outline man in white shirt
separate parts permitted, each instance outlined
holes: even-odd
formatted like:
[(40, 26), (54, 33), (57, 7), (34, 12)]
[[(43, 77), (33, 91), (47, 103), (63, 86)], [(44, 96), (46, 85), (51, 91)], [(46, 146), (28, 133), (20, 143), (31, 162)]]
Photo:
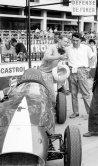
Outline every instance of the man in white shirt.
[(82, 95), (84, 102), (87, 113), (87, 114), (89, 113), (89, 109), (91, 100), (90, 99), (90, 95), (88, 83), (88, 68), (90, 67), (89, 64), (89, 60), (93, 60), (94, 57), (91, 48), (87, 45), (81, 44), (81, 34), (77, 32), (76, 32), (72, 34), (72, 45), (68, 47), (67, 54), (68, 60), (68, 64), (70, 68), (71, 73), (70, 76), (70, 85), (71, 89), (72, 103), (73, 113), (70, 117), (70, 118), (74, 118), (78, 116), (79, 116), (78, 99), (78, 94), (79, 88)]

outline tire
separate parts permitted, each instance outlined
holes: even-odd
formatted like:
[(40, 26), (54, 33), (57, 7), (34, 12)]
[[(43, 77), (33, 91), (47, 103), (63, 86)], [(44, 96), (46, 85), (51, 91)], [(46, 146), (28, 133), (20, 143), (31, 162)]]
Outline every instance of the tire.
[(64, 133), (64, 143), (65, 151), (66, 151), (64, 155), (64, 166), (81, 166), (82, 150), (81, 141), (81, 137), (79, 129), (75, 126), (67, 126), (67, 127)]
[(66, 95), (64, 93), (60, 92), (59, 91), (57, 95), (56, 106), (56, 111), (57, 123), (62, 124), (65, 122), (67, 114), (67, 106)]

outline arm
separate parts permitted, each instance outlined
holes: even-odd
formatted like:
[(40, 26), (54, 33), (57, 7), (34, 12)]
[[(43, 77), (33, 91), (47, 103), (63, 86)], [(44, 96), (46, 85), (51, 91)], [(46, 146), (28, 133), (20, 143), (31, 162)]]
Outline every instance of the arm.
[(89, 67), (92, 68), (92, 67), (96, 61), (96, 56), (95, 52), (93, 52), (91, 48), (89, 50), (88, 48), (88, 53), (89, 63)]
[(65, 55), (63, 54), (64, 55), (60, 55), (58, 52), (56, 53), (53, 47), (54, 46), (50, 46), (50, 48), (49, 46), (44, 55), (44, 59), (50, 61), (57, 60), (61, 60), (65, 59)]
[(95, 62), (96, 62), (96, 57), (94, 56), (90, 58), (90, 60), (89, 67), (92, 68), (93, 67)]

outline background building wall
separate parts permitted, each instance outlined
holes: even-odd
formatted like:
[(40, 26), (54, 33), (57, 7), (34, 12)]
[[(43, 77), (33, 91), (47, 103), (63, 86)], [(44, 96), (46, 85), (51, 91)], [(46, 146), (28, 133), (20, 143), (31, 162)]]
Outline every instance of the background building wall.
[[(57, 4), (59, 5), (53, 5), (36, 7), (31, 9), (31, 29), (33, 29), (35, 30), (37, 26), (42, 30), (47, 30), (48, 25), (50, 27), (52, 24), (53, 30), (56, 25), (57, 25), (59, 30), (67, 31), (68, 30), (77, 30), (77, 26), (78, 18), (77, 16), (72, 16), (71, 11), (71, 4), (68, 5), (70, 6), (64, 6), (61, 4)], [(26, 0), (18, 0), (18, 2), (17, 4), (17, 0), (0, 0), (0, 29), (25, 29), (26, 27), (26, 17), (24, 8), (26, 5)], [(86, 21), (84, 16), (81, 17), (80, 15), (79, 20), (79, 28), (80, 32), (89, 29), (87, 30), (91, 29), (94, 31), (98, 32), (98, 22), (97, 24), (98, 18), (98, 7), (97, 10), (97, 16), (93, 16), (93, 18), (91, 21), (88, 16), (87, 18)], [(58, 3), (63, 1), (61, 0), (39, 0), (39, 2), (31, 2), (30, 5), (32, 6), (38, 4), (43, 4)], [(8, 6), (3, 6), (6, 5)], [(2, 7), (2, 11), (1, 9)], [(50, 22), (50, 25), (49, 24)]]

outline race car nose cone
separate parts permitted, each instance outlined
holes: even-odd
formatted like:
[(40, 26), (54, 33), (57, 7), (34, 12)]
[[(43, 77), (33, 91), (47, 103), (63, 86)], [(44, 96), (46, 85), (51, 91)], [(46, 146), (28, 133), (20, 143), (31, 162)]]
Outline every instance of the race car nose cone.
[(2, 153), (19, 152), (23, 152), (32, 153), (33, 149), (32, 141), (32, 137), (31, 126), (30, 117), (27, 104), (26, 98), (24, 97), (16, 110), (13, 117), (11, 122), (8, 128), (5, 138), (2, 150)]

